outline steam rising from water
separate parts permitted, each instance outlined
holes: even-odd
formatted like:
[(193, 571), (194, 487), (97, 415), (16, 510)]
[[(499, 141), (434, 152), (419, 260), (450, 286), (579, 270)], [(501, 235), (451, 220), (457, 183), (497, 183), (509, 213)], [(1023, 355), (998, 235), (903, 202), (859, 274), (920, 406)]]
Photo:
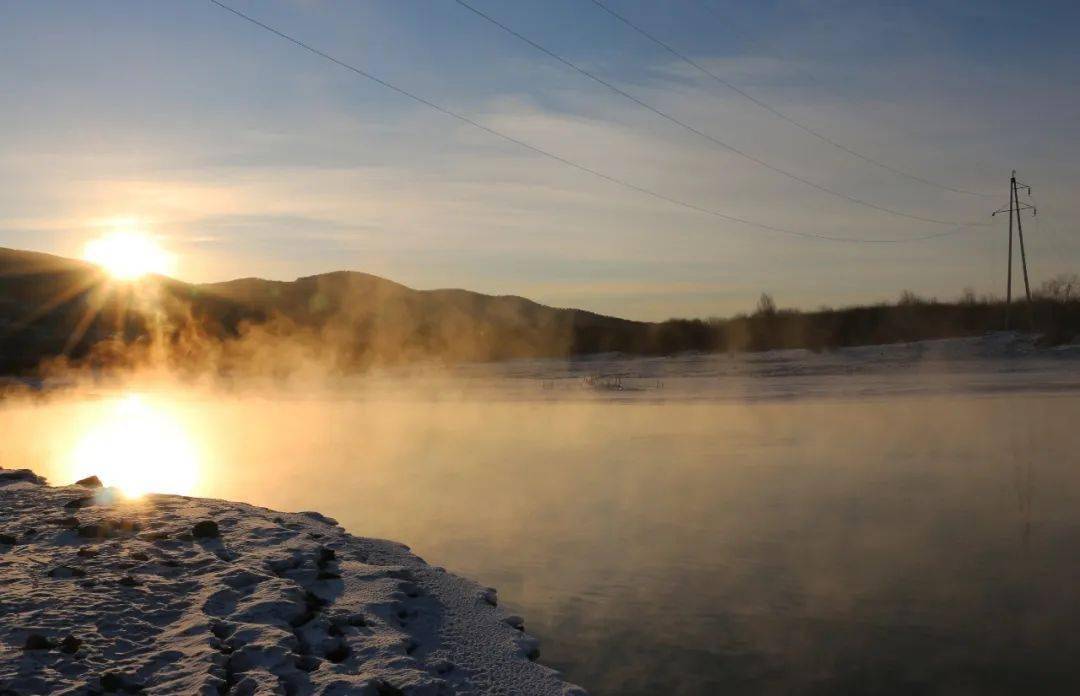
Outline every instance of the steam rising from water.
[[(286, 509), (320, 509), (358, 533), (402, 540), (428, 560), (500, 588), (500, 595), (544, 641), (543, 658), (598, 693), (712, 693), (721, 688), (758, 693), (939, 691), (993, 693), (1027, 688), (1066, 692), (1077, 686), (1070, 657), (1080, 653), (1080, 604), (1072, 600), (1080, 562), (1072, 551), (1080, 524), (1076, 379), (1061, 358), (928, 360), (900, 347), (820, 356), (775, 354), (738, 358), (691, 356), (665, 360), (526, 361), (504, 365), (378, 371), (361, 379), (267, 382), (179, 385), (158, 372), (137, 385), (81, 386), (37, 401), (9, 400), (0, 411), (8, 441), (5, 465), (33, 466), (59, 484), (90, 471), (63, 468), (96, 422), (118, 413), (132, 387), (192, 443), (201, 461), (192, 492)], [(599, 391), (583, 386), (582, 375), (623, 374), (624, 391)]]

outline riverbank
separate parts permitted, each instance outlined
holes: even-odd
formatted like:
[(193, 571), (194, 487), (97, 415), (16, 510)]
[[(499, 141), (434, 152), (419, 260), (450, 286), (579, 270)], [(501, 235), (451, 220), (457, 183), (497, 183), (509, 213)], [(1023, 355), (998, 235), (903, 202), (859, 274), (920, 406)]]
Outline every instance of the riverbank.
[(536, 661), (539, 643), (523, 631), (523, 620), (497, 608), (497, 592), (427, 564), (399, 543), (350, 536), (333, 520), (313, 512), (288, 514), (239, 503), (161, 494), (128, 501), (94, 480), (66, 487), (52, 487), (28, 470), (0, 469), (0, 584), (3, 588), (0, 633), (0, 691), (4, 694), (146, 693), (209, 694), (584, 694)]

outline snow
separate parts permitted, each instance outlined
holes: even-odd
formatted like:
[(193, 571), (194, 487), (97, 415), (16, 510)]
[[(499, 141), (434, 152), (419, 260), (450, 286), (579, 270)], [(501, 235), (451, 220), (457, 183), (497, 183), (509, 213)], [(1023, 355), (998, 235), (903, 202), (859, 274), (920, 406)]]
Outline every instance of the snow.
[(90, 480), (83, 486), (50, 487), (28, 470), (3, 469), (0, 478), (0, 694), (150, 693), (155, 694), (561, 694), (569, 696), (585, 693), (536, 661), (537, 641), (523, 631), (522, 617), (507, 615), (497, 606), (497, 592), (427, 564), (399, 543), (351, 536), (329, 518), (314, 512), (287, 514), (234, 502), (159, 494), (130, 501)]

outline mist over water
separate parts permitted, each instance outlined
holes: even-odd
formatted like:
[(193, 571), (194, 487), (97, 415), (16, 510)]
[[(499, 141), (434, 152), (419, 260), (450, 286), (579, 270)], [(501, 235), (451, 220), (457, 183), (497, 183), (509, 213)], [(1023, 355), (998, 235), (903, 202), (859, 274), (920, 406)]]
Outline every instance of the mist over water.
[[(501, 603), (526, 618), (527, 629), (542, 639), (542, 659), (597, 694), (717, 693), (966, 693), (1069, 692), (1080, 686), (1074, 665), (1080, 654), (1080, 555), (1080, 474), (1077, 457), (1080, 392), (1072, 360), (1058, 355), (1004, 360), (966, 353), (963, 360), (932, 361), (909, 346), (818, 356), (801, 353), (639, 360), (531, 361), (443, 370), (419, 368), (311, 385), (247, 385), (229, 390), (138, 380), (120, 387), (82, 387), (32, 399), (8, 398), (0, 409), (5, 442), (2, 466), (32, 467), (60, 485), (111, 461), (126, 461), (101, 477), (121, 487), (131, 472), (165, 467), (169, 476), (142, 475), (136, 487), (240, 500), (279, 509), (323, 511), (357, 534), (400, 540), (430, 562), (499, 588)], [(596, 373), (618, 379), (623, 390), (586, 387), (581, 378)], [(153, 438), (124, 437), (133, 417)]]

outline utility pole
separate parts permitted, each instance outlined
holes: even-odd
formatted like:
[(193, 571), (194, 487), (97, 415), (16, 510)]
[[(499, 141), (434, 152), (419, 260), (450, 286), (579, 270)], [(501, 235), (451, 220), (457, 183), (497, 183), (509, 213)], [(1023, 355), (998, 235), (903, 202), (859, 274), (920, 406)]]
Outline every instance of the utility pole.
[(1030, 310), (1031, 296), (1024, 241), (1022, 229), (1021, 212), (1025, 210), (1031, 210), (1033, 215), (1038, 214), (1035, 206), (1019, 200), (1019, 189), (1026, 189), (1030, 197), (1031, 191), (1031, 186), (1017, 181), (1015, 169), (1010, 177), (1009, 204), (995, 211), (992, 216), (1005, 212), (1009, 213), (1008, 238), (1008, 261), (1005, 330), (1010, 329), (1010, 323), (1013, 259), (1013, 220), (1015, 214), (1016, 226), (1020, 248), (1026, 299)]

